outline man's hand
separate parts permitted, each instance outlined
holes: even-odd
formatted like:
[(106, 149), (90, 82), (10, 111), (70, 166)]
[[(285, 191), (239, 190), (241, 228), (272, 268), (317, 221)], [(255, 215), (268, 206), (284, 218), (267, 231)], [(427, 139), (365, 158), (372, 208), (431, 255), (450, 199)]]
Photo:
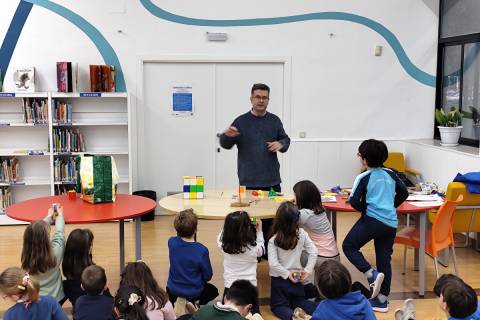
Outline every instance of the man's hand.
[(280, 142), (276, 141), (272, 141), (274, 142), (267, 142), (267, 147), (270, 152), (275, 152), (280, 151), (283, 147), (283, 146)]
[(240, 133), (236, 127), (232, 126), (230, 126), (224, 133), (227, 137), (231, 137), (232, 138), (238, 136)]

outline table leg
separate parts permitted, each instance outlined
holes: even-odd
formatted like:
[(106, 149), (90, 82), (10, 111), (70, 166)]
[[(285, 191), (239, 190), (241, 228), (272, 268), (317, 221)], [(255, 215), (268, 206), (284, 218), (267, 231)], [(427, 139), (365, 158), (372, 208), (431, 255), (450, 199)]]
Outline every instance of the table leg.
[(136, 259), (137, 261), (142, 259), (141, 250), (141, 217), (136, 217), (135, 219), (135, 223), (136, 231), (135, 229), (136, 241), (136, 245), (135, 249)]
[(330, 210), (326, 210), (327, 216), (329, 218), (331, 225), (332, 229), (335, 239), (337, 239), (337, 222), (336, 211)]
[(125, 265), (125, 257), (124, 238), (124, 220), (122, 219), (120, 220), (119, 221), (119, 245), (120, 267), (120, 273), (122, 272)]
[(418, 256), (419, 262), (419, 296), (423, 297), (425, 292), (425, 259), (426, 229), (426, 219), (427, 211), (422, 213), (419, 216), (420, 222), (420, 226), (419, 231), (420, 235), (419, 257)]
[[(416, 248), (414, 250), (414, 263), (413, 270), (415, 271), (419, 271), (419, 250), (420, 249)], [(415, 225), (416, 227), (420, 229), (420, 219), (419, 215), (414, 215)]]

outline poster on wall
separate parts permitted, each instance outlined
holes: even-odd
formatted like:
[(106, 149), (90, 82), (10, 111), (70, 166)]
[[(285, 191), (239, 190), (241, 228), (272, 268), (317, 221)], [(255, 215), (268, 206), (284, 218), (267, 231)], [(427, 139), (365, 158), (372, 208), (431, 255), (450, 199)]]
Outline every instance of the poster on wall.
[(193, 116), (193, 103), (192, 84), (175, 84), (172, 89), (172, 114), (176, 116)]

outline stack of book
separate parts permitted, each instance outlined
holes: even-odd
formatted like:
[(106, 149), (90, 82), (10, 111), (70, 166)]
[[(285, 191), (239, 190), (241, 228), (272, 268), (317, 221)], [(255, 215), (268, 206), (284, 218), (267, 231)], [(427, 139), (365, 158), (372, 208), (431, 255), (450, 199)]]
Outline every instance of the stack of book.
[(75, 183), (76, 175), (77, 177), (77, 172), (75, 163), (75, 159), (71, 157), (66, 159), (62, 159), (58, 158), (54, 160), (54, 176), (55, 182)]
[(9, 188), (7, 187), (0, 187), (0, 211), (5, 211), (6, 208), (13, 204), (13, 200), (12, 195)]
[(24, 121), (25, 123), (42, 124), (48, 124), (48, 104), (46, 99), (23, 98), (23, 103)]
[(74, 129), (55, 128), (53, 131), (53, 136), (54, 152), (66, 153), (75, 152), (85, 152), (85, 140), (83, 135), (78, 129)]
[(69, 184), (56, 184), (54, 189), (55, 195), (61, 195), (66, 194), (71, 190), (75, 190), (74, 186), (73, 186)]
[(72, 62), (56, 62), (57, 74), (57, 88), (58, 92), (77, 92), (78, 70), (77, 64), (72, 64)]
[(52, 99), (52, 104), (53, 108), (52, 112), (53, 116), (53, 123), (56, 124), (71, 124), (72, 122), (72, 109), (73, 109), (71, 104), (55, 100)]
[(17, 181), (19, 170), (19, 166), (18, 159), (14, 157), (13, 158), (9, 158), (1, 160), (0, 173), (0, 182), (3, 183), (13, 183)]
[(89, 65), (90, 73), (90, 92), (115, 92), (115, 69), (113, 65)]

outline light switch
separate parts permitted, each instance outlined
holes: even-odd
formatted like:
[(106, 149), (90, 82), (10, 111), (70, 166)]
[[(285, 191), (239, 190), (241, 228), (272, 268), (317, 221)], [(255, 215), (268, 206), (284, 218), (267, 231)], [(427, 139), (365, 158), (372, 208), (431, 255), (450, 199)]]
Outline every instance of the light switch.
[(375, 45), (374, 54), (376, 56), (380, 56), (382, 55), (382, 51), (383, 47), (379, 45), (377, 45), (376, 47)]

